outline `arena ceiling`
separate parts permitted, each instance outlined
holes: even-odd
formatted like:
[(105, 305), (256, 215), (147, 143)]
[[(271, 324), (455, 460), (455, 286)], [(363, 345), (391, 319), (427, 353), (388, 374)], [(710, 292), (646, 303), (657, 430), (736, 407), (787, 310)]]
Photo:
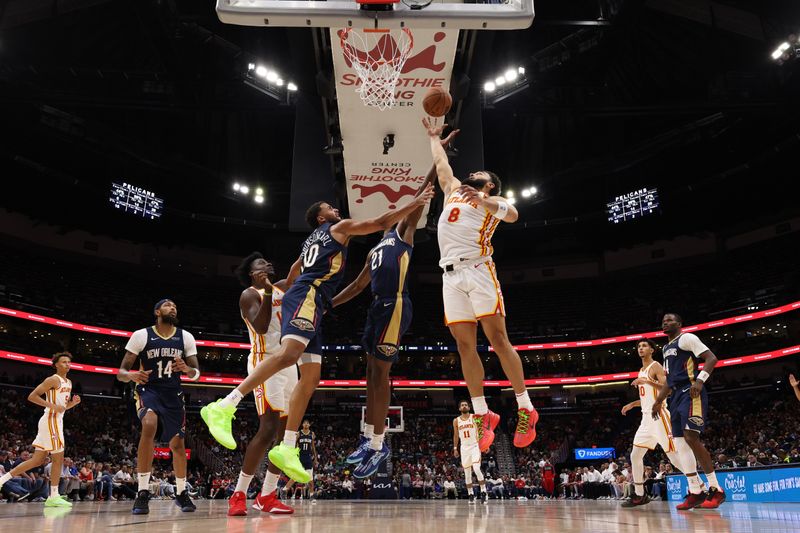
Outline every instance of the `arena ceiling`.
[[(748, 220), (779, 217), (797, 209), (780, 199), (797, 195), (796, 156), (800, 147), (800, 59), (779, 65), (769, 57), (776, 45), (800, 30), (800, 7), (793, 1), (598, 0), (538, 0), (534, 27), (518, 32), (479, 32), (463, 73), (477, 92), (501, 65), (525, 65), (530, 84), (504, 100), (486, 105), (482, 113), (486, 166), (503, 176), (506, 187), (538, 186), (539, 195), (518, 205), (528, 228), (506, 232), (506, 238), (536, 242), (529, 250), (564, 252), (625, 245), (638, 240), (726, 227)], [(318, 74), (327, 64), (314, 58), (320, 49), (313, 30), (235, 27), (219, 23), (210, 0), (10, 0), (0, 5), (0, 107), (2, 111), (0, 161), (6, 193), (1, 206), (64, 225), (133, 239), (196, 244), (237, 252), (249, 243), (285, 231), (288, 213), (295, 115), (293, 106), (267, 96), (242, 82), (249, 61), (267, 61), (317, 101)], [(106, 208), (110, 181), (124, 178), (165, 196), (169, 214), (158, 224), (116, 216)], [(608, 227), (603, 210), (608, 198), (645, 186), (660, 188), (664, 212), (653, 219), (620, 227)], [(235, 180), (260, 184), (268, 191), (263, 205), (234, 198), (230, 187)]]

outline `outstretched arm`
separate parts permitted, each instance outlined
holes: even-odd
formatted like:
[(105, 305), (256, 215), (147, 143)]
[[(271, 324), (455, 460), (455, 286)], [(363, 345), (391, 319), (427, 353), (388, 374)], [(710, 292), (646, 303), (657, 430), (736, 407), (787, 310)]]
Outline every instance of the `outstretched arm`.
[(368, 254), (368, 259), (359, 275), (344, 289), (332, 299), (332, 306), (336, 307), (349, 301), (355, 297), (363, 291), (371, 281), (371, 277), (369, 261), (370, 256)]
[(439, 185), (445, 196), (447, 198), (453, 190), (461, 185), (460, 181), (454, 177), (453, 171), (444, 148), (441, 143), (440, 137), (443, 130), (447, 125), (437, 126), (431, 123), (430, 119), (423, 118), (423, 124), (430, 139), (430, 144), (435, 167), (437, 172)]
[(350, 236), (361, 235), (366, 235), (387, 229), (395, 224), (418, 207), (423, 206), (429, 202), (433, 196), (433, 190), (432, 186), (428, 185), (423, 192), (405, 205), (402, 208), (388, 211), (378, 217), (364, 220), (358, 220), (346, 219), (339, 222), (332, 226), (330, 230), (333, 237), (340, 243), (346, 243)]

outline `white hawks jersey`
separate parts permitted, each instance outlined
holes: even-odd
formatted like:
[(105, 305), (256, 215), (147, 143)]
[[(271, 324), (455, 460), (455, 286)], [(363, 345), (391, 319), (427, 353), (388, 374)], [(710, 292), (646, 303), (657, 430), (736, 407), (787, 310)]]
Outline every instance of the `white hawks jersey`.
[(474, 203), (468, 203), (459, 192), (455, 191), (447, 199), (438, 222), (438, 239), (440, 250), (440, 267), (450, 264), (459, 264), (459, 259), (474, 259), (491, 256), (493, 251), (491, 240), (493, 234), (501, 220), (484, 208)]
[(460, 445), (463, 448), (467, 448), (478, 444), (477, 437), (477, 426), (473, 420), (473, 416), (471, 413), (465, 421), (461, 416), (457, 417), (457, 425), (459, 433)]
[[(639, 394), (641, 405), (642, 416), (651, 419), (652, 408), (655, 402), (658, 392), (658, 387), (649, 383), (639, 384)], [(649, 372), (653, 365), (657, 363), (654, 360), (651, 364), (639, 371), (638, 377), (642, 379), (649, 379)]]
[[(282, 318), (281, 311), (282, 299), (285, 293), (276, 287), (273, 287), (272, 300), (272, 314), (269, 326), (266, 334), (258, 334), (246, 318), (242, 314), (242, 318), (247, 326), (251, 345), (251, 354), (255, 353), (260, 354), (269, 354), (277, 352), (280, 346), (281, 334), (281, 322)], [(264, 289), (256, 289), (262, 302), (265, 295)]]

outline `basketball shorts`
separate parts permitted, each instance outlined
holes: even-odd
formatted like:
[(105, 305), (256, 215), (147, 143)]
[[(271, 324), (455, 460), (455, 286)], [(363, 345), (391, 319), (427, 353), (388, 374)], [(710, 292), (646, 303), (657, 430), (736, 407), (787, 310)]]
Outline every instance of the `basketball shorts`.
[(182, 391), (174, 388), (158, 388), (138, 385), (135, 394), (137, 406), (137, 414), (140, 420), (150, 411), (154, 412), (158, 419), (158, 429), (157, 434), (159, 442), (169, 442), (175, 435), (183, 439), (185, 435), (185, 408)]
[(300, 460), (303, 467), (307, 472), (312, 473), (314, 465), (313, 458), (310, 456), (300, 454)]
[(401, 298), (394, 297), (388, 298), (375, 297), (369, 308), (362, 340), (362, 344), (367, 354), (371, 355), (380, 360), (393, 363), (399, 359), (399, 347), (400, 341), (410, 325), (412, 318), (412, 304), (408, 295)]
[(662, 407), (661, 412), (658, 420), (654, 420), (650, 412), (644, 412), (642, 421), (635, 435), (633, 443), (635, 446), (654, 450), (657, 444), (666, 452), (674, 452), (675, 448), (672, 435), (671, 422), (670, 415), (666, 409)]
[(32, 444), (36, 449), (47, 451), (51, 453), (59, 453), (64, 451), (63, 418), (60, 413), (46, 413), (39, 419), (37, 435)]
[[(296, 364), (283, 369), (256, 387), (253, 391), (258, 417), (269, 411), (279, 412), (281, 416), (287, 416), (291, 395), (298, 381), (298, 373)], [(269, 354), (257, 353), (252, 353), (248, 356), (247, 371), (248, 375), (251, 374), (257, 364), (271, 356)]]
[(460, 447), (460, 456), (462, 468), (466, 469), (471, 468), (473, 464), (480, 464), (481, 460), (481, 455), (479, 447), (477, 443), (471, 446), (463, 447), (465, 446)]
[(700, 395), (696, 398), (692, 398), (690, 394), (690, 384), (688, 383), (682, 386), (675, 387), (670, 400), (669, 409), (673, 437), (684, 437), (684, 430), (692, 430), (698, 432), (702, 432), (707, 422), (706, 417), (708, 406), (707, 391), (703, 388)]
[(323, 313), (328, 302), (319, 292), (315, 286), (306, 284), (295, 284), (285, 293), (282, 303), (281, 343), (287, 337), (303, 343), (307, 346), (298, 364), (313, 363), (321, 363), (322, 355), (322, 329), (321, 325)]
[(495, 315), (505, 316), (504, 300), (496, 272), (495, 264), (490, 260), (479, 259), (473, 262), (467, 262), (457, 265), (450, 271), (445, 270), (443, 274), (443, 296), (445, 320), (445, 325), (467, 322), (475, 323), (482, 318)]

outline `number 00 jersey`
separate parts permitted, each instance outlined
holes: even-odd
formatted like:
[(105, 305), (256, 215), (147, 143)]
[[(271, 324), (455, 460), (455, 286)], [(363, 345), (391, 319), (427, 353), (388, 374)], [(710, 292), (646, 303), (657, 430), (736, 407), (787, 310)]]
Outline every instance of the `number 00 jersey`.
[(167, 337), (162, 337), (157, 331), (154, 325), (134, 332), (126, 346), (126, 351), (139, 355), (140, 369), (145, 371), (150, 370), (147, 387), (163, 389), (167, 388), (180, 390), (180, 372), (172, 372), (172, 362), (177, 357), (185, 358), (197, 354), (195, 339), (191, 334), (180, 328), (174, 328), (172, 334)]
[(440, 267), (450, 264), (458, 264), (463, 259), (474, 259), (491, 256), (493, 252), (491, 241), (493, 233), (501, 221), (484, 208), (474, 203), (467, 203), (460, 193), (455, 191), (448, 197), (438, 222), (438, 239), (440, 250)]
[(321, 225), (312, 232), (303, 244), (301, 257), (302, 265), (300, 276), (295, 280), (295, 284), (312, 285), (323, 299), (327, 301), (331, 300), (344, 275), (344, 270), (347, 253), (347, 247), (334, 239), (330, 232), (331, 224), (326, 223)]

